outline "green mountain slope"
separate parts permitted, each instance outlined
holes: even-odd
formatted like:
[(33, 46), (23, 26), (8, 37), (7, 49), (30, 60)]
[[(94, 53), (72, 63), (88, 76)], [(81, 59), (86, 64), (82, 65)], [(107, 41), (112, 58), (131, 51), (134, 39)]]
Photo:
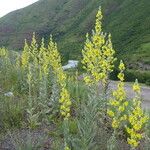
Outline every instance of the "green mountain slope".
[(11, 49), (21, 49), (25, 38), (30, 39), (33, 31), (35, 31), (39, 40), (42, 37), (48, 38), (49, 34), (53, 34), (54, 38), (58, 43), (59, 49), (63, 55), (65, 60), (70, 59), (76, 59), (81, 57), (81, 51), (85, 37), (86, 32), (90, 32), (94, 24), (95, 15), (99, 7), (101, 4), (104, 15), (104, 30), (107, 32), (111, 32), (113, 39), (114, 47), (120, 57), (126, 60), (131, 68), (142, 68), (143, 70), (150, 69), (150, 10), (149, 8), (150, 4), (149, 0), (86, 0), (40, 0), (37, 2), (27, 7), (13, 12), (7, 15), (0, 19), (0, 46), (5, 46)]

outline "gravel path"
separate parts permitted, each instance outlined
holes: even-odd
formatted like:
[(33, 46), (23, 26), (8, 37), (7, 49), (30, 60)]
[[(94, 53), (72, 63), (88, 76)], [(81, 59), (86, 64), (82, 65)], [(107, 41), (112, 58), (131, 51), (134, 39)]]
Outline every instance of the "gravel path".
[[(142, 105), (144, 109), (150, 109), (150, 87), (146, 86), (142, 86), (141, 89), (141, 93), (142, 101), (143, 99)], [(125, 89), (127, 93), (128, 98), (133, 98), (134, 97), (134, 93), (132, 89), (132, 84), (128, 83), (125, 84)], [(117, 87), (117, 81), (110, 81), (109, 88), (112, 89), (116, 89)]]

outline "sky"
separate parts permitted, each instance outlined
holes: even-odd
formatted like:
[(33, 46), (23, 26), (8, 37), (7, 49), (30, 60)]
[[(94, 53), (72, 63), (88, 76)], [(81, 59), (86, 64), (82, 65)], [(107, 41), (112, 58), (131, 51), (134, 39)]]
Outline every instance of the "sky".
[(12, 11), (25, 7), (39, 0), (0, 0), (0, 17), (1, 17)]

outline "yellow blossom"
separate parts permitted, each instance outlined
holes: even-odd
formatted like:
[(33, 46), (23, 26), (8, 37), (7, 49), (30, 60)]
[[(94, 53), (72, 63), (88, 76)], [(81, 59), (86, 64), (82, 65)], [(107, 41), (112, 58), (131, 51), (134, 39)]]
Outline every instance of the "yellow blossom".
[(124, 74), (123, 73), (119, 73), (118, 76), (118, 78), (122, 81), (124, 81)]
[(126, 126), (126, 131), (127, 131), (129, 135), (128, 142), (129, 145), (134, 148), (138, 146), (140, 142), (140, 141), (143, 137), (142, 135), (144, 132), (144, 127), (148, 120), (149, 119), (147, 115), (145, 115), (141, 107), (140, 97), (139, 96), (140, 92), (140, 88), (138, 84), (138, 83), (137, 79), (134, 84), (133, 89), (134, 90), (136, 95), (134, 99), (133, 100), (133, 104), (132, 109), (129, 113), (128, 123), (130, 127), (131, 128), (127, 127)]
[(127, 140), (129, 144), (133, 146), (133, 147), (137, 147), (139, 143), (135, 140), (133, 139), (128, 138)]
[(49, 56), (50, 67), (51, 65), (54, 74), (55, 74), (57, 81), (60, 86), (60, 97), (59, 101), (60, 105), (60, 112), (64, 119), (65, 120), (69, 118), (70, 116), (70, 112), (71, 102), (69, 93), (66, 87), (66, 75), (63, 70), (61, 63), (61, 60), (59, 52), (58, 52), (56, 43), (53, 42), (52, 37), (51, 35), (48, 47), (49, 53), (48, 58)]
[[(120, 71), (119, 75), (118, 75), (120, 80), (117, 86), (117, 89), (112, 92), (113, 96), (113, 98), (109, 100), (109, 106), (107, 110), (108, 114), (112, 119), (112, 126), (114, 129), (119, 128), (121, 129), (124, 125), (124, 121), (125, 123), (127, 119), (128, 118), (126, 114), (125, 113), (126, 110), (128, 106), (128, 102), (126, 98), (126, 93), (124, 87), (124, 82), (123, 84), (124, 78), (124, 74), (123, 72), (125, 68), (123, 63), (121, 60), (120, 63), (119, 67)], [(109, 112), (113, 111), (114, 113), (113, 115), (109, 115), (112, 114)]]
[(118, 110), (121, 112), (123, 112), (125, 109), (125, 107), (123, 106), (119, 106)]
[(25, 43), (23, 52), (22, 53), (21, 60), (23, 69), (24, 68), (26, 68), (28, 66), (30, 57), (30, 49), (27, 43), (26, 39), (25, 38)]
[(82, 61), (83, 67), (87, 72), (87, 77), (84, 78), (85, 82), (88, 84), (99, 83), (97, 82), (102, 81), (105, 85), (108, 78), (109, 73), (112, 72), (114, 66), (113, 64), (115, 60), (114, 56), (115, 52), (112, 46), (111, 40), (111, 36), (110, 33), (107, 37), (102, 31), (102, 15), (101, 8), (100, 8), (96, 16), (95, 30), (94, 30), (92, 35), (90, 39), (89, 34), (86, 35), (86, 40), (84, 48), (82, 51), (83, 59)]
[(121, 61), (119, 67), (120, 70), (125, 70), (125, 66), (122, 60)]
[(110, 117), (114, 117), (114, 112), (110, 110), (108, 110), (107, 113)]
[(137, 78), (133, 86), (133, 90), (136, 92), (140, 93), (140, 87), (138, 83)]
[(119, 121), (118, 121), (115, 119), (113, 119), (112, 123), (112, 127), (116, 129), (117, 128), (119, 127)]

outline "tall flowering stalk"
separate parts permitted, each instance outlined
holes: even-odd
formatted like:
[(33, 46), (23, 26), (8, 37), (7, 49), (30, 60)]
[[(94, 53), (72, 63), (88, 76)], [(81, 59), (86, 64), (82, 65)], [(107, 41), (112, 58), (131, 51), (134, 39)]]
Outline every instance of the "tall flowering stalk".
[(49, 52), (50, 50), (49, 56), (50, 64), (55, 75), (56, 75), (57, 81), (60, 86), (60, 101), (59, 99), (60, 105), (60, 109), (61, 115), (62, 115), (64, 119), (68, 119), (68, 118), (70, 115), (70, 109), (71, 103), (70, 96), (66, 87), (66, 75), (63, 70), (61, 63), (61, 60), (60, 55), (57, 49), (57, 44), (53, 42), (52, 37), (50, 37), (50, 41), (48, 46)]
[[(47, 99), (48, 95), (47, 90), (48, 86), (47, 81), (48, 83), (49, 63), (50, 65), (48, 54), (49, 56), (48, 51), (45, 47), (44, 39), (43, 38), (39, 47), (36, 41), (35, 34), (34, 32), (33, 35), (32, 40), (30, 45), (28, 45), (26, 39), (24, 49), (21, 56), (22, 72), (29, 86), (29, 108), (27, 111), (29, 115), (29, 118), (30, 124), (33, 123), (33, 126), (38, 125), (39, 116), (41, 115), (45, 115), (45, 107), (47, 110)], [(30, 75), (32, 77), (30, 81), (29, 79)], [(37, 112), (37, 111), (40, 107), (40, 112)], [(32, 102), (32, 107), (30, 106), (31, 104)], [(30, 98), (32, 95), (32, 99)]]
[(45, 76), (47, 76), (49, 72), (49, 59), (48, 55), (47, 48), (45, 48), (44, 38), (42, 38), (41, 45), (39, 51), (38, 57), (39, 61), (40, 73), (40, 78), (42, 78), (42, 74)]
[(113, 66), (113, 64), (115, 60), (114, 56), (115, 52), (112, 47), (111, 39), (111, 35), (109, 34), (107, 37), (102, 31), (102, 14), (101, 9), (100, 7), (96, 16), (95, 30), (93, 30), (91, 38), (90, 38), (88, 34), (86, 36), (86, 40), (84, 48), (82, 51), (83, 59), (82, 61), (83, 67), (87, 72), (87, 74), (84, 79), (87, 84), (98, 83), (99, 81), (103, 81), (103, 83), (106, 83), (108, 78), (109, 73), (113, 71), (114, 64)]
[[(48, 93), (48, 83), (49, 79), (48, 81), (49, 75), (49, 59), (47, 55), (48, 55), (47, 52), (47, 48), (45, 47), (45, 43), (44, 38), (42, 38), (39, 50), (38, 51), (38, 70), (39, 86), (39, 100), (40, 100), (42, 104), (45, 104), (42, 106), (46, 107), (48, 102), (47, 103)], [(45, 112), (46, 108), (42, 108), (45, 110), (42, 112)]]
[(118, 74), (118, 78), (120, 79), (117, 90), (113, 91), (113, 97), (109, 102), (109, 107), (107, 111), (107, 112), (109, 116), (112, 120), (112, 127), (114, 130), (115, 131), (122, 131), (122, 132), (126, 131), (127, 133), (127, 141), (133, 150), (134, 149), (140, 144), (140, 142), (144, 135), (144, 127), (146, 123), (148, 120), (148, 118), (144, 113), (141, 106), (140, 95), (140, 87), (137, 80), (136, 81), (133, 86), (133, 90), (135, 93), (135, 98), (133, 98), (132, 105), (130, 106), (127, 105), (129, 104), (126, 98), (126, 93), (124, 87), (124, 82), (123, 84), (124, 78), (124, 73), (125, 67), (122, 61), (121, 60), (119, 67), (120, 73)]
[(69, 148), (67, 143), (68, 139), (69, 130), (68, 129), (68, 120), (70, 116), (70, 110), (71, 104), (70, 95), (66, 87), (66, 75), (63, 70), (61, 63), (61, 60), (60, 55), (57, 49), (57, 44), (53, 42), (52, 37), (51, 35), (48, 47), (49, 55), (50, 66), (52, 67), (53, 72), (56, 77), (58, 83), (60, 87), (60, 97), (59, 101), (60, 105), (60, 112), (64, 120), (63, 122), (64, 132), (64, 150), (68, 150), (71, 148)]
[(33, 62), (34, 60), (37, 64), (38, 61), (38, 57), (39, 53), (38, 45), (35, 37), (35, 33), (33, 33), (32, 40), (31, 44), (30, 49), (32, 60)]
[(56, 75), (58, 84), (62, 87), (65, 87), (66, 85), (66, 75), (63, 70), (61, 63), (61, 58), (59, 53), (57, 49), (57, 44), (53, 42), (52, 37), (51, 35), (48, 47), (49, 53), (49, 58), (50, 64), (55, 75)]
[(128, 123), (129, 123), (127, 127), (126, 125), (126, 130), (128, 134), (128, 139), (127, 137), (128, 144), (132, 147), (130, 148), (135, 149), (139, 145), (141, 140), (144, 136), (144, 127), (148, 120), (149, 120), (148, 116), (144, 113), (141, 107), (140, 95), (141, 91), (140, 87), (137, 80), (136, 80), (133, 86), (133, 90), (135, 93), (135, 98), (133, 100), (133, 105), (131, 111), (129, 112)]
[(124, 87), (124, 82), (123, 84), (124, 78), (124, 73), (123, 73), (125, 69), (125, 67), (122, 61), (121, 60), (119, 67), (120, 73), (118, 75), (119, 80), (120, 80), (117, 86), (117, 88), (114, 92), (113, 90), (113, 99), (112, 97), (109, 101), (109, 106), (107, 112), (109, 116), (112, 120), (112, 128), (117, 129), (119, 129), (124, 126), (124, 124), (127, 119), (127, 114), (125, 113), (128, 105), (128, 101), (126, 99), (126, 93)]
[(26, 38), (25, 40), (24, 49), (23, 50), (21, 58), (22, 67), (25, 68), (27, 68), (29, 64), (30, 54), (30, 49), (27, 43)]

